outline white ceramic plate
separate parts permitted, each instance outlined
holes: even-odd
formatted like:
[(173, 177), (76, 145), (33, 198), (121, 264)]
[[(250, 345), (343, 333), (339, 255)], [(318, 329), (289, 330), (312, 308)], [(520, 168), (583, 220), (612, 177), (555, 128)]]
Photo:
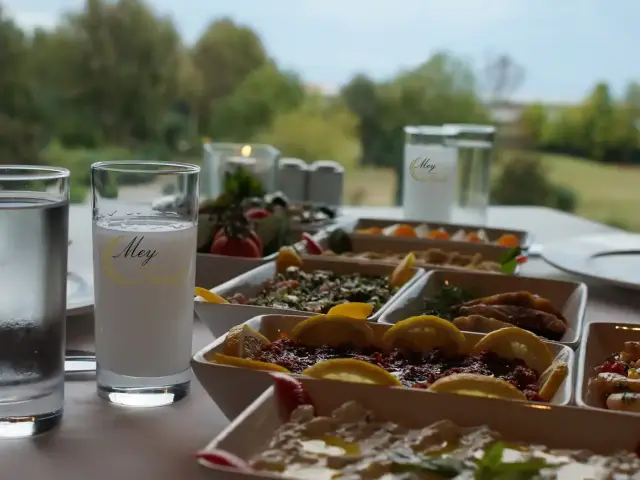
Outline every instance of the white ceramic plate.
[(614, 234), (603, 234), (578, 237), (550, 244), (545, 244), (541, 256), (546, 262), (559, 269), (588, 278), (602, 281), (623, 287), (634, 289), (640, 289), (640, 235), (621, 233)]
[(94, 296), (92, 284), (80, 275), (69, 271), (67, 278), (67, 316), (80, 315), (92, 312), (94, 302)]

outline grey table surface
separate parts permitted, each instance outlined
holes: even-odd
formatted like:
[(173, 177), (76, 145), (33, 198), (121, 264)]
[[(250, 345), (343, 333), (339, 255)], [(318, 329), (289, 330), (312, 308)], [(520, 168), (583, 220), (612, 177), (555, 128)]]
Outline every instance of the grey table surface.
[[(190, 397), (172, 406), (140, 410), (112, 406), (95, 395), (95, 382), (92, 375), (80, 375), (68, 379), (66, 386), (65, 415), (61, 427), (50, 433), (30, 439), (0, 441), (0, 478), (10, 480), (51, 479), (78, 480), (90, 478), (97, 480), (118, 478), (129, 479), (180, 480), (219, 478), (196, 464), (189, 454), (207, 444), (228, 422), (194, 378)], [(541, 207), (498, 207), (490, 209), (489, 226), (527, 230), (533, 233), (536, 242), (546, 243), (579, 235), (615, 232), (612, 228), (571, 215)], [(590, 284), (586, 321), (640, 322), (637, 308), (640, 301), (635, 293), (601, 285)], [(85, 207), (71, 208), (70, 238), (74, 241), (70, 248), (70, 268), (77, 273), (91, 275), (91, 242), (90, 211)], [(93, 344), (93, 323), (90, 315), (69, 318), (68, 323), (68, 348), (91, 348)], [(524, 264), (523, 275), (562, 279), (576, 279), (547, 265), (539, 258)], [(346, 213), (360, 216), (400, 218), (399, 208), (347, 208)], [(203, 325), (195, 323), (193, 335), (194, 352), (212, 341), (213, 337)]]

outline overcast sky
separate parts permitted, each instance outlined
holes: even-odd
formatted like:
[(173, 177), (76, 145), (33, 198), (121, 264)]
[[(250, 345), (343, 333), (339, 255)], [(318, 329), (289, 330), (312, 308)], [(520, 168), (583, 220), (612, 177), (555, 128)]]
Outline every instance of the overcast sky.
[[(158, 12), (172, 16), (186, 41), (193, 42), (211, 19), (225, 15), (249, 25), (259, 32), (269, 51), (283, 66), (297, 71), (309, 82), (332, 86), (343, 84), (356, 72), (365, 72), (377, 78), (388, 77), (399, 69), (416, 65), (425, 60), (436, 50), (446, 49), (461, 55), (480, 66), (489, 55), (505, 52), (516, 59), (526, 70), (526, 80), (516, 96), (527, 100), (572, 101), (580, 99), (596, 81), (606, 80), (620, 93), (629, 79), (640, 79), (640, 63), (635, 55), (640, 45), (640, 1), (634, 0), (147, 0)], [(0, 0), (24, 27), (55, 25), (61, 12), (81, 8), (84, 0)]]

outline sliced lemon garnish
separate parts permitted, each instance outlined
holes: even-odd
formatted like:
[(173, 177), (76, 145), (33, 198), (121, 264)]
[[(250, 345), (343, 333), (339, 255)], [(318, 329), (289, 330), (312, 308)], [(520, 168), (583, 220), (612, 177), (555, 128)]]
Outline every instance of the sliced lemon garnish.
[(278, 273), (282, 273), (286, 271), (290, 267), (294, 266), (297, 267), (301, 267), (303, 263), (301, 258), (298, 254), (293, 247), (282, 247), (279, 251), (276, 260), (276, 269)]
[(373, 331), (369, 325), (360, 319), (343, 316), (331, 315), (317, 315), (304, 320), (296, 325), (291, 334), (292, 339), (304, 345), (313, 346), (321, 346), (325, 345), (336, 346), (348, 344), (353, 344), (357, 346), (368, 346), (372, 344), (374, 336)]
[(200, 287), (195, 287), (194, 293), (196, 297), (196, 301), (202, 301), (198, 299), (198, 297), (202, 298), (205, 302), (209, 303), (224, 304), (229, 303), (228, 301), (211, 291)]
[(540, 377), (539, 382), (540, 388), (539, 395), (543, 400), (548, 402), (552, 400), (564, 380), (568, 375), (568, 364), (565, 362), (554, 362)]
[(541, 339), (531, 332), (517, 327), (507, 327), (492, 332), (484, 336), (473, 348), (473, 353), (479, 353), (483, 350), (488, 350), (497, 354), (502, 357), (510, 359), (519, 358), (524, 361), (526, 365), (534, 370), (540, 375), (553, 363), (553, 355)]
[(392, 273), (389, 278), (389, 285), (393, 287), (400, 287), (407, 283), (413, 277), (415, 273), (413, 269), (415, 262), (415, 256), (413, 252), (409, 252), (404, 258), (394, 269)]
[(399, 322), (387, 330), (383, 337), (383, 342), (388, 349), (397, 348), (415, 351), (424, 351), (439, 348), (452, 355), (463, 353), (467, 342), (463, 333), (449, 321), (435, 316), (423, 315), (408, 318)]
[(363, 319), (367, 319), (371, 314), (373, 312), (374, 306), (368, 303), (354, 302), (346, 303), (339, 304), (333, 307), (328, 311), (327, 315), (343, 316), (352, 318)]
[(504, 380), (498, 378), (477, 374), (460, 373), (451, 375), (441, 378), (432, 384), (428, 389), (430, 391), (452, 393), (465, 395), (527, 401), (526, 396), (512, 384)]
[(351, 359), (330, 359), (316, 364), (304, 370), (302, 374), (315, 378), (381, 385), (390, 386), (402, 386), (401, 382), (394, 376), (381, 367), (372, 364), (361, 360)]
[(270, 344), (270, 341), (263, 335), (245, 324), (241, 324), (231, 328), (227, 334), (224, 345), (223, 351), (225, 355), (240, 357), (249, 357), (259, 352), (263, 346)]
[(276, 364), (236, 357), (217, 353), (214, 356), (214, 362), (218, 364), (243, 368), (255, 370), (261, 370), (274, 371), (286, 373), (291, 373), (288, 369)]

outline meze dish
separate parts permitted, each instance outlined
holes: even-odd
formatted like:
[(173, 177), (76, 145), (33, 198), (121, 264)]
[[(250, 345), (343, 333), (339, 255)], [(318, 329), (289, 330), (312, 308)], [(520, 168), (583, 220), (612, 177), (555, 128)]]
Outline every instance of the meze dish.
[(443, 283), (438, 293), (431, 297), (425, 299), (424, 314), (436, 315), (451, 321), (461, 330), (485, 333), (511, 326), (519, 327), (532, 332), (545, 338), (556, 341), (561, 339), (567, 330), (567, 321), (560, 310), (553, 305), (549, 300), (527, 291), (507, 292), (478, 298), (472, 291), (449, 284)]
[[(525, 262), (527, 258), (519, 247), (506, 251), (500, 249), (496, 252), (492, 250), (488, 252), (485, 250), (496, 248), (483, 246), (472, 248), (444, 247), (441, 241), (438, 246), (428, 247), (426, 243), (414, 243), (410, 249), (415, 258), (416, 265), (420, 267), (444, 267), (448, 269), (481, 271), (510, 274), (514, 273), (518, 265)], [(326, 240), (326, 248), (309, 253), (332, 257), (393, 263), (397, 262), (406, 256), (408, 244), (394, 245), (380, 245), (378, 241), (368, 241), (356, 237), (352, 238), (350, 234), (341, 229), (333, 229)]]
[(551, 401), (568, 374), (568, 365), (563, 359), (555, 358), (545, 343), (529, 332), (515, 327), (501, 329), (472, 342), (456, 327), (447, 320), (431, 316), (411, 317), (394, 325), (370, 324), (362, 319), (347, 316), (349, 310), (343, 310), (342, 314), (319, 315), (303, 320), (295, 326), (289, 335), (281, 333), (278, 338), (269, 338), (245, 324), (235, 327), (228, 333), (221, 353), (214, 354), (210, 360), (218, 364), (258, 370), (278, 371), (320, 378), (426, 389), (439, 392), (459, 393), (518, 400)]
[(556, 479), (561, 480), (600, 479), (633, 480), (640, 469), (640, 459), (634, 452), (622, 451), (609, 455), (597, 455), (582, 449), (553, 449), (539, 443), (513, 441), (513, 437), (506, 439), (495, 430), (477, 423), (460, 425), (446, 418), (438, 421), (392, 421), (382, 418), (356, 401), (347, 401), (323, 415), (315, 400), (300, 381), (274, 373), (274, 398), (284, 420), (255, 450), (247, 452), (246, 460), (220, 448), (210, 448), (195, 455), (204, 465), (238, 470), (244, 473), (265, 474), (279, 474), (286, 478), (406, 480), (410, 479), (511, 480)]
[(233, 293), (224, 298), (214, 295), (209, 295), (198, 289), (203, 300), (215, 303), (227, 303), (308, 311), (318, 313), (326, 313), (334, 306), (349, 302), (365, 303), (371, 305), (371, 313), (375, 313), (407, 282), (413, 277), (415, 271), (410, 258), (398, 265), (389, 276), (379, 275), (368, 275), (357, 273), (338, 273), (328, 270), (316, 270), (308, 271), (303, 268), (303, 260), (292, 247), (283, 247), (276, 257), (276, 275), (263, 284), (259, 292), (254, 296), (249, 297), (239, 293)]
[(640, 413), (640, 341), (628, 341), (624, 343), (622, 351), (611, 355), (600, 365), (595, 368), (595, 376), (589, 379), (587, 397), (597, 405), (606, 409)]
[(516, 235), (508, 233), (503, 234), (494, 239), (490, 239), (484, 229), (472, 229), (466, 230), (459, 228), (453, 230), (442, 227), (435, 228), (431, 228), (426, 224), (418, 225), (414, 227), (408, 224), (397, 223), (383, 228), (374, 226), (355, 230), (355, 233), (396, 237), (421, 238), (439, 240), (446, 240), (490, 244), (494, 244), (511, 248), (520, 246), (520, 241)]

